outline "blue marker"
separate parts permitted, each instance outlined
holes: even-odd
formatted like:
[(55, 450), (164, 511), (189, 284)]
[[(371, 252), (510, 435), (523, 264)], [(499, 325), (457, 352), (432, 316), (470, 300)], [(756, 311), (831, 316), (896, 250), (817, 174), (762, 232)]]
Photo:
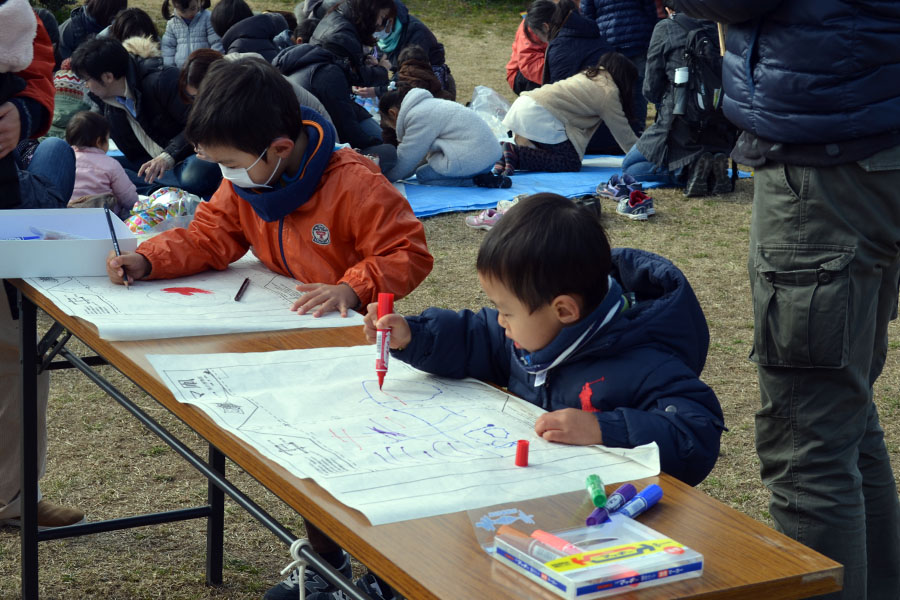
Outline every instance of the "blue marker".
[(641, 491), (637, 495), (618, 511), (619, 513), (629, 517), (634, 518), (656, 504), (662, 498), (663, 494), (661, 487), (655, 484), (651, 484)]

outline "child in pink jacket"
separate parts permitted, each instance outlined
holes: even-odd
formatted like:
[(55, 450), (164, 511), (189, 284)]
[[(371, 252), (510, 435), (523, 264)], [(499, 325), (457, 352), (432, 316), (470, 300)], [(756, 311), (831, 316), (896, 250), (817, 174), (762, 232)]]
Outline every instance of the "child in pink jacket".
[(66, 140), (75, 152), (76, 163), (75, 186), (70, 202), (84, 196), (112, 193), (115, 197), (119, 208), (116, 212), (121, 216), (127, 215), (138, 199), (138, 195), (135, 186), (128, 177), (120, 163), (106, 154), (109, 148), (109, 125), (107, 119), (101, 114), (88, 111), (75, 113), (66, 127)]

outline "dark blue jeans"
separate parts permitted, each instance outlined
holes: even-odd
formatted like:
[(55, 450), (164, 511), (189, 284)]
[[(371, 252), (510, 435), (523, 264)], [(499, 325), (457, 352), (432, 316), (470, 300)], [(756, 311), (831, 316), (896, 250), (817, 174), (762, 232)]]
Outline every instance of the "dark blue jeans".
[(221, 181), (221, 171), (216, 163), (202, 160), (195, 155), (191, 155), (172, 169), (165, 172), (162, 177), (149, 184), (144, 179), (136, 174), (141, 165), (131, 161), (122, 155), (113, 157), (124, 167), (129, 177), (136, 187), (139, 194), (148, 195), (157, 189), (168, 186), (179, 188), (208, 200), (218, 187)]
[(27, 168), (28, 172), (38, 175), (48, 180), (61, 197), (68, 201), (73, 193), (75, 178), (75, 160), (74, 153), (69, 145), (64, 140), (57, 138), (46, 138), (38, 146)]
[(634, 177), (636, 181), (643, 182), (655, 182), (664, 187), (685, 187), (685, 182), (682, 176), (683, 168), (680, 168), (673, 172), (659, 166), (647, 160), (635, 145), (629, 151), (623, 159), (622, 168), (623, 173)]

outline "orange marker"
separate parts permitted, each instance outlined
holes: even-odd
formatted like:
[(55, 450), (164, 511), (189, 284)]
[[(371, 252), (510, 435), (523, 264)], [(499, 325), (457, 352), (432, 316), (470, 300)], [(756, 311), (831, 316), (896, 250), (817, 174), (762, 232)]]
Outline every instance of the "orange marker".
[[(388, 363), (390, 352), (390, 329), (378, 329), (376, 336), (376, 347), (377, 351), (376, 362), (376, 373), (378, 378), (379, 388), (381, 390), (388, 368)], [(377, 321), (389, 314), (393, 313), (393, 307), (394, 295), (391, 293), (378, 293)]]

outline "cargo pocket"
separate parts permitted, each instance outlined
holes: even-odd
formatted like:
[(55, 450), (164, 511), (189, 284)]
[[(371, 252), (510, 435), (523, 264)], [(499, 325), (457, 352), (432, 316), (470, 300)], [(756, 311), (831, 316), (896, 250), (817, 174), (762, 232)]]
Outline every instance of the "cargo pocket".
[(841, 368), (848, 362), (848, 309), (850, 290), (849, 267), (855, 252), (852, 247), (818, 245), (759, 245), (754, 260), (753, 280), (754, 340), (750, 359), (761, 365), (809, 368)]

